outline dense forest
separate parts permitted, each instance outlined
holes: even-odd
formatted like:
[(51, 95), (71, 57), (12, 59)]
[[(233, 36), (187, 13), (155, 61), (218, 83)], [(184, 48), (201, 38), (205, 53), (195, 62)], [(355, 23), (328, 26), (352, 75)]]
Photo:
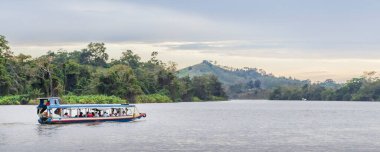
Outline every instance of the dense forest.
[(380, 101), (380, 81), (375, 72), (368, 72), (359, 78), (354, 78), (341, 85), (330, 79), (323, 82), (312, 83), (308, 80), (299, 80), (289, 77), (277, 77), (261, 69), (251, 68), (238, 69), (220, 66), (206, 60), (201, 63), (178, 71), (174, 62), (165, 63), (158, 59), (158, 52), (152, 52), (150, 60), (142, 61), (140, 57), (131, 50), (127, 50), (122, 53), (119, 59), (109, 59), (104, 43), (90, 43), (87, 47), (80, 50), (72, 51), (61, 50), (48, 52), (44, 55), (34, 58), (28, 55), (22, 54), (15, 55), (11, 50), (5, 37), (0, 35), (0, 104), (33, 104), (36, 97), (58, 96), (63, 98), (66, 103), (123, 103), (176, 102), (201, 101), (226, 100), (228, 96), (234, 99), (259, 99), (282, 100), (306, 100), (363, 101)]
[(326, 84), (333, 84), (332, 80), (328, 80), (329, 82), (309, 84), (306, 84), (301, 87), (278, 87), (271, 92), (269, 99), (274, 100), (301, 100), (303, 99), (312, 100), (337, 101), (380, 101), (380, 79), (377, 77), (375, 77), (376, 72), (365, 72), (363, 76), (359, 78), (354, 78), (350, 80), (338, 87), (332, 87)]
[(226, 100), (227, 96), (222, 87), (222, 83), (213, 75), (205, 75), (194, 77), (180, 77), (176, 76), (176, 64), (172, 62), (164, 63), (158, 59), (158, 52), (152, 52), (149, 61), (143, 62), (139, 56), (130, 50), (127, 50), (122, 53), (119, 59), (109, 59), (104, 43), (90, 43), (87, 47), (80, 50), (68, 52), (64, 50), (50, 51), (46, 54), (36, 58), (24, 54), (14, 55), (11, 50), (5, 37), (0, 35), (0, 104), (18, 104), (10, 101), (22, 99), (21, 104), (27, 104), (33, 98), (47, 96), (60, 96), (68, 100), (67, 103), (77, 102), (82, 103), (93, 103), (104, 102), (109, 99), (111, 103), (124, 102), (125, 99), (132, 103), (149, 102), (170, 102), (195, 101)]

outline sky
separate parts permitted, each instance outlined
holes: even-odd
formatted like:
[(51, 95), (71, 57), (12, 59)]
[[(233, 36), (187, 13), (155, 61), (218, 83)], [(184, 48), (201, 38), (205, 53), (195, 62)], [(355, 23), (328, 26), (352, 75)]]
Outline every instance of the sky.
[(203, 60), (210, 60), (215, 61), (219, 64), (238, 68), (247, 67), (254, 67), (263, 69), (277, 76), (294, 77), (300, 79), (309, 79), (313, 81), (323, 81), (331, 78), (339, 82), (344, 82), (350, 78), (359, 76), (366, 71), (380, 71), (380, 1), (374, 0), (174, 0), (156, 0), (152, 1), (144, 0), (83, 0), (79, 1), (71, 0), (60, 1), (52, 0), (0, 0), (0, 34), (5, 36), (15, 54), (22, 53), (36, 57), (47, 52), (62, 49), (70, 51), (83, 49), (90, 42), (106, 42), (107, 52), (111, 58), (117, 59), (125, 49), (131, 49), (145, 60), (149, 58), (151, 51), (159, 51), (159, 58), (166, 62), (173, 61), (181, 68), (199, 63)]

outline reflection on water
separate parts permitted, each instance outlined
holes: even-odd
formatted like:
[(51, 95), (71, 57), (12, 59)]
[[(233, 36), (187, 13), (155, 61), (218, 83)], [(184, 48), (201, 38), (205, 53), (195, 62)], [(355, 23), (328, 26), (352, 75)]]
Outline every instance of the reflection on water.
[(113, 122), (51, 125), (38, 125), (35, 113), (35, 106), (0, 106), (0, 115), (5, 116), (0, 118), (0, 151), (59, 151), (76, 151), (80, 150), (87, 151), (328, 151), (377, 151), (380, 147), (378, 140), (380, 136), (380, 103), (336, 102), (285, 102), (263, 101), (231, 101), (227, 102), (185, 103), (151, 104), (137, 105), (142, 112), (147, 112), (149, 116), (145, 119), (126, 123)]
[(90, 126), (100, 125), (102, 122), (90, 122), (92, 123), (88, 123), (85, 125)]
[(52, 134), (56, 134), (59, 129), (66, 126), (66, 125), (70, 125), (71, 124), (55, 125), (46, 125), (36, 124), (36, 129), (35, 129), (37, 133), (37, 135), (42, 136), (51, 136)]

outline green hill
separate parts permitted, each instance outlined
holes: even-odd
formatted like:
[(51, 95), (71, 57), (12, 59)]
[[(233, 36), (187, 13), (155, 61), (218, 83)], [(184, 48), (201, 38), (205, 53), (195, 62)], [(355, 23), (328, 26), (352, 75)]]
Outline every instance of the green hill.
[(199, 76), (207, 74), (212, 74), (218, 77), (219, 81), (220, 81), (225, 85), (232, 85), (238, 83), (242, 83), (246, 81), (246, 79), (242, 77), (237, 75), (232, 71), (225, 69), (222, 68), (211, 63), (207, 61), (203, 61), (202, 63), (198, 64), (182, 69), (178, 71), (178, 76), (180, 77), (191, 76), (189, 77)]
[(238, 69), (217, 65), (214, 64), (208, 61), (204, 60), (203, 62), (183, 69), (179, 70), (177, 74), (179, 77), (183, 77), (187, 76), (191, 77), (204, 75), (211, 74), (217, 76), (220, 82), (222, 82), (224, 85), (230, 98), (268, 98), (268, 91), (274, 88), (281, 86), (301, 86), (310, 83), (309, 81), (305, 80), (304, 81), (291, 78), (281, 77), (277, 77), (271, 74), (267, 74), (264, 70), (259, 70), (255, 68), (248, 68)]
[(244, 83), (248, 83), (251, 81), (260, 81), (260, 88), (266, 89), (271, 88), (277, 87), (283, 85), (302, 85), (307, 83), (310, 81), (303, 81), (291, 78), (281, 77), (277, 77), (271, 74), (267, 74), (265, 71), (254, 68), (235, 69), (227, 67), (221, 67), (223, 66), (213, 64), (208, 61), (204, 60), (203, 62), (195, 65), (184, 68), (178, 71), (177, 75), (180, 77), (191, 76), (189, 77), (199, 76), (207, 74), (212, 74), (218, 77), (218, 78), (224, 85), (229, 86)]

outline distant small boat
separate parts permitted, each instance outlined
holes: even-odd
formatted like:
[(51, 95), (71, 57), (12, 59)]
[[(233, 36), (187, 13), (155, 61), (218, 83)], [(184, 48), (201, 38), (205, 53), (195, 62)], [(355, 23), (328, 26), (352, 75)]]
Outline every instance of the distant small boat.
[(135, 105), (125, 104), (75, 104), (60, 105), (61, 99), (57, 97), (51, 97), (49, 98), (39, 98), (40, 103), (37, 107), (38, 122), (41, 124), (58, 124), (73, 123), (96, 122), (112, 121), (121, 122), (127, 122), (146, 117), (146, 113), (139, 113)]
[(309, 101), (305, 98), (300, 99), (303, 101)]

